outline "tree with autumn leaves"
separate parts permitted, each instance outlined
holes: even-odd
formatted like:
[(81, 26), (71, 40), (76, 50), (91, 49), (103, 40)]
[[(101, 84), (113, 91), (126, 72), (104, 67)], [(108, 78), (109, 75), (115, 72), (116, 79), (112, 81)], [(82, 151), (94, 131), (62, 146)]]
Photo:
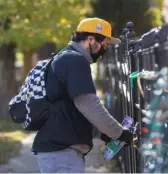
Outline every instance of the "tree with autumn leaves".
[(32, 55), (39, 47), (43, 45), (42, 50), (44, 50), (46, 43), (53, 46), (53, 51), (56, 51), (56, 49), (53, 45), (57, 44), (57, 49), (59, 49), (66, 45), (70, 39), (71, 32), (74, 31), (76, 26), (79, 22), (85, 15), (88, 10), (88, 1), (78, 0), (1, 0), (0, 3), (0, 63), (0, 99), (1, 97), (0, 106), (0, 115), (5, 116), (8, 112), (8, 103), (11, 97), (16, 94), (15, 66), (15, 61), (16, 59), (15, 54), (18, 50), (24, 54), (24, 67), (23, 78), (24, 78), (32, 66), (31, 59)]

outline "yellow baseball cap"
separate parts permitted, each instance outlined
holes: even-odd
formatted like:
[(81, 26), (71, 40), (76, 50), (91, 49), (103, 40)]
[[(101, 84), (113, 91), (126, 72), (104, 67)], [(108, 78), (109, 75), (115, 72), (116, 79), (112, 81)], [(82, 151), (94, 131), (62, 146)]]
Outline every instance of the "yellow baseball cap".
[(112, 37), (112, 28), (110, 24), (106, 21), (102, 19), (98, 18), (85, 18), (87, 19), (83, 19), (79, 24), (77, 28), (77, 32), (87, 32), (100, 34), (107, 37), (108, 39), (109, 37), (109, 43), (113, 44), (117, 44), (121, 42), (119, 39)]

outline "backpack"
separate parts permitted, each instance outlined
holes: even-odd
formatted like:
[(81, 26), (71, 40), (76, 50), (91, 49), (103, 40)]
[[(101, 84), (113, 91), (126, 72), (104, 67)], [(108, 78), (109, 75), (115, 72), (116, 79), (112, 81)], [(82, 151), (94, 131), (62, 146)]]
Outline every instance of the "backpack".
[(45, 60), (39, 61), (38, 61), (37, 65), (31, 70), (30, 71), (27, 76), (23, 85), (22, 86), (17, 96), (13, 97), (9, 103), (9, 112), (12, 119), (15, 123), (18, 123), (22, 125), (25, 130), (32, 131), (36, 131), (40, 129), (43, 124), (45, 123), (49, 116), (49, 108), (51, 103), (49, 101), (46, 94), (46, 79), (48, 68), (51, 63), (53, 59), (53, 58)]

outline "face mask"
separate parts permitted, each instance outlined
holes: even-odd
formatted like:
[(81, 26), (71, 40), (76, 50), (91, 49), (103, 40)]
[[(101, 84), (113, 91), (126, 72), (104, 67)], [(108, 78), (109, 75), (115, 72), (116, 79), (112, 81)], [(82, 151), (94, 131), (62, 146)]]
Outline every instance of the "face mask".
[(92, 53), (91, 45), (89, 45), (91, 54), (90, 54), (92, 58), (93, 62), (93, 63), (97, 62), (97, 60), (101, 58), (105, 53), (106, 52), (105, 48), (101, 45), (101, 46), (100, 50), (96, 53)]

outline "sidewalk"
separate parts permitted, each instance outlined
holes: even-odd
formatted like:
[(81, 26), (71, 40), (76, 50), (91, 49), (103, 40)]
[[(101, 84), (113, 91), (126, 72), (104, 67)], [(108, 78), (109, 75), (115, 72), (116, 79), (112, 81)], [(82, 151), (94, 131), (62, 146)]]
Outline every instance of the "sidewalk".
[[(30, 134), (30, 136), (23, 140), (22, 143), (22, 147), (20, 155), (9, 160), (9, 163), (5, 165), (1, 165), (0, 168), (0, 173), (39, 173), (39, 171), (37, 163), (36, 158), (31, 152), (31, 147), (35, 134)], [(115, 165), (115, 161), (114, 163), (110, 162), (104, 160), (103, 157), (100, 152), (100, 147), (103, 141), (95, 139), (94, 142), (95, 145), (91, 152), (86, 156), (86, 172), (95, 172), (99, 173), (100, 172), (102, 173), (107, 172), (111, 172), (111, 168), (113, 167), (112, 164)], [(119, 172), (118, 169), (114, 168), (112, 172)]]
[(31, 145), (34, 138), (35, 134), (30, 134), (27, 138), (22, 141), (22, 148), (19, 156), (12, 158), (9, 160), (8, 164), (0, 166), (0, 172), (7, 173), (37, 173), (39, 172), (36, 159), (35, 156), (32, 155), (31, 150)]

